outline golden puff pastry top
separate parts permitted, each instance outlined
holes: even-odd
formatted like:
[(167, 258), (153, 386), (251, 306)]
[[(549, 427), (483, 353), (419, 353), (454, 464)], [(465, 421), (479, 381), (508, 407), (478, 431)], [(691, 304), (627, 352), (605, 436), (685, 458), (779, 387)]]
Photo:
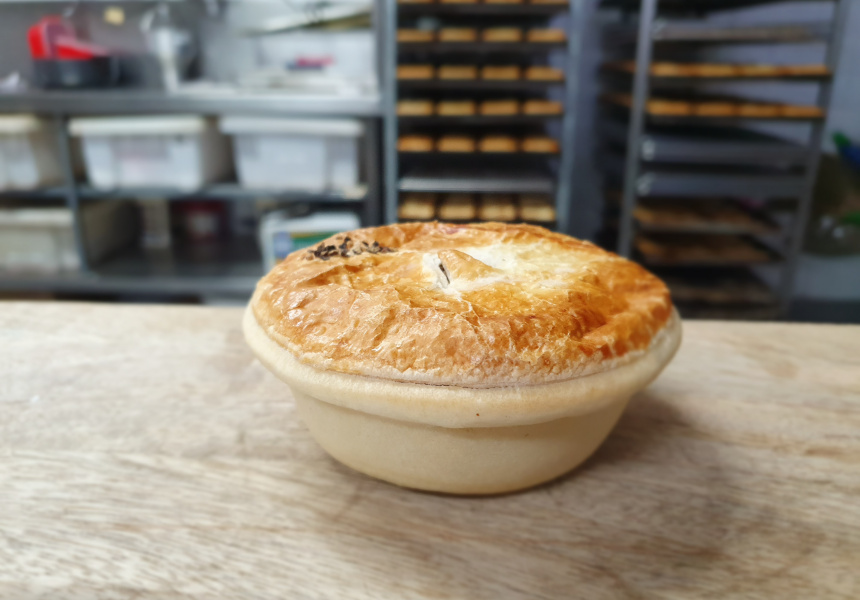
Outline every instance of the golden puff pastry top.
[(292, 253), (259, 282), (250, 305), (259, 325), (270, 337), (300, 361), (318, 369), (412, 383), (482, 387), (529, 385), (561, 381), (611, 369), (644, 353), (671, 316), (673, 310), (667, 286), (643, 268), (594, 245), (535, 226), (493, 223), (458, 225), (434, 222), (397, 224), (339, 234), (310, 249)]

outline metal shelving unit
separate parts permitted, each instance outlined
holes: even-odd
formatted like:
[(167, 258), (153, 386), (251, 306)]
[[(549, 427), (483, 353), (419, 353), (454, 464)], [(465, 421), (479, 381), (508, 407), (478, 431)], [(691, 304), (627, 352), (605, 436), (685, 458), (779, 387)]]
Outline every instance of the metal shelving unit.
[[(574, 162), (574, 140), (579, 52), (582, 0), (557, 5), (519, 4), (396, 4), (394, 0), (386, 3), (387, 61), (383, 69), (386, 79), (383, 106), (385, 114), (385, 159), (384, 168), (386, 187), (385, 221), (397, 222), (399, 196), (400, 192), (465, 193), (534, 193), (552, 195), (555, 204), (557, 229), (566, 230), (570, 227), (570, 193)], [(424, 154), (432, 157), (423, 165), (416, 161), (417, 154), (397, 152), (397, 138), (404, 131), (432, 131), (443, 126), (450, 133), (463, 130), (480, 132), (485, 127), (494, 127), (496, 132), (507, 125), (517, 135), (552, 122), (559, 123), (561, 153), (544, 155), (547, 168), (533, 171), (533, 161), (542, 155), (513, 155), (531, 166), (508, 170), (503, 168), (485, 169), (480, 158), (487, 153), (450, 154), (455, 163), (445, 166), (440, 152)], [(567, 42), (558, 43), (416, 42), (395, 43), (398, 25), (421, 17), (432, 16), (447, 22), (457, 22), (485, 28), (497, 23), (537, 23), (563, 13), (568, 13)], [(528, 62), (549, 52), (565, 50), (565, 81), (512, 80), (396, 80), (395, 74), (398, 61), (408, 62), (412, 56), (424, 62), (464, 61), (491, 62), (495, 59), (505, 64)], [(564, 91), (564, 113), (556, 115), (475, 116), (452, 117), (436, 116), (418, 117), (396, 116), (396, 103), (401, 94), (438, 96), (449, 92), (458, 98), (473, 93), (481, 99), (542, 96), (553, 90)], [(492, 154), (500, 158), (506, 154)]]
[[(322, 97), (276, 93), (253, 94), (214, 90), (168, 94), (138, 90), (103, 90), (74, 92), (34, 91), (18, 94), (0, 94), (0, 113), (28, 112), (50, 116), (56, 121), (58, 133), (57, 146), (64, 172), (64, 184), (46, 189), (4, 192), (0, 198), (62, 201), (73, 212), (76, 243), (82, 267), (80, 272), (39, 275), (0, 274), (0, 290), (78, 294), (234, 295), (249, 295), (264, 269), (256, 240), (250, 238), (221, 242), (219, 247), (203, 244), (197, 250), (182, 245), (169, 251), (126, 250), (96, 265), (87, 264), (80, 210), (80, 203), (93, 200), (134, 200), (165, 199), (180, 201), (201, 198), (240, 202), (264, 199), (282, 206), (299, 203), (328, 208), (346, 208), (358, 212), (366, 225), (376, 224), (380, 221), (382, 184), (378, 162), (381, 106), (380, 98)], [(204, 114), (209, 115), (244, 114), (348, 118), (360, 118), (365, 125), (366, 184), (350, 190), (317, 194), (241, 188), (237, 183), (219, 183), (197, 190), (151, 188), (99, 190), (79, 181), (72, 168), (71, 141), (67, 132), (68, 119), (80, 115), (161, 114), (165, 113)]]
[[(608, 106), (605, 111), (605, 144), (611, 148), (605, 161), (608, 187), (618, 184), (621, 192), (616, 249), (623, 256), (632, 256), (652, 266), (674, 267), (673, 280), (696, 279), (698, 286), (709, 284), (702, 270), (738, 267), (737, 273), (749, 274), (751, 263), (733, 260), (697, 261), (688, 265), (681, 260), (658, 263), (635, 251), (637, 234), (649, 229), (634, 217), (641, 198), (677, 198), (677, 202), (723, 197), (754, 198), (760, 201), (789, 200), (794, 214), (790, 225), (775, 235), (773, 231), (746, 237), (767, 250), (779, 270), (779, 284), (773, 295), (774, 309), (784, 314), (788, 307), (800, 247), (811, 204), (812, 189), (819, 159), (824, 117), (798, 118), (648, 114), (647, 105), (653, 89), (674, 88), (671, 98), (698, 90), (700, 84), (728, 81), (796, 81), (793, 77), (729, 77), (720, 79), (707, 77), (657, 77), (650, 72), (656, 46), (662, 50), (670, 44), (702, 45), (743, 43), (774, 44), (827, 41), (826, 65), (833, 74), (848, 3), (844, 0), (821, 0), (835, 3), (833, 22), (826, 23), (732, 25), (692, 19), (714, 11), (767, 3), (761, 0), (604, 0), (603, 5), (620, 9), (628, 15), (638, 14), (638, 23), (609, 26), (616, 49), (623, 50), (635, 44), (635, 71), (606, 79), (605, 85), (626, 85), (632, 96), (628, 107)], [(762, 121), (808, 123), (808, 143), (793, 143), (743, 129), (750, 124)], [(829, 101), (831, 78), (827, 75), (803, 78), (818, 88), (817, 106), (825, 113)], [(693, 227), (684, 231), (691, 236), (713, 233)], [(765, 244), (759, 241), (762, 234), (774, 237)], [(619, 150), (627, 152), (623, 160), (616, 154)], [(731, 307), (740, 309), (743, 302), (734, 302)], [(723, 279), (713, 278), (713, 285), (719, 285)]]

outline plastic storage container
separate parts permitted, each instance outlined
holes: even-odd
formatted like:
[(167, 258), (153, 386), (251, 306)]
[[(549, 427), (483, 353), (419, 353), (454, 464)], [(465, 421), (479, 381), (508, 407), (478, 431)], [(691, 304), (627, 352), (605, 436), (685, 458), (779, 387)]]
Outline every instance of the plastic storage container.
[(162, 187), (193, 190), (224, 177), (229, 173), (230, 166), (227, 141), (217, 130), (212, 120), (197, 116), (176, 115), (151, 117), (81, 118), (72, 120), (70, 124), (71, 135), (82, 137), (84, 156), (88, 178), (93, 186), (100, 189), (111, 189), (129, 187)]
[[(80, 263), (75, 244), (72, 211), (67, 208), (2, 208), (0, 212), (0, 270), (7, 272), (26, 273), (47, 273), (79, 270)], [(89, 262), (98, 262), (117, 249), (131, 242), (136, 236), (136, 223), (134, 206), (129, 203), (110, 201), (87, 203), (81, 207), (82, 226), (86, 234), (84, 246)]]
[(0, 117), (0, 190), (31, 189), (47, 185), (56, 185), (62, 181), (62, 173), (57, 153), (56, 129), (52, 121), (29, 115), (8, 115)]
[(359, 228), (360, 222), (356, 214), (349, 212), (336, 212), (318, 213), (305, 217), (291, 218), (287, 211), (275, 211), (264, 216), (260, 224), (260, 244), (266, 269), (270, 269), (289, 254), (295, 250), (311, 246), (335, 234)]
[(363, 133), (362, 122), (354, 120), (333, 120), (238, 117), (226, 117), (221, 120), (220, 127), (223, 132), (234, 136), (234, 153), (239, 181), (246, 188), (289, 190), (319, 193), (329, 190), (340, 191), (349, 190), (358, 184), (358, 139)]

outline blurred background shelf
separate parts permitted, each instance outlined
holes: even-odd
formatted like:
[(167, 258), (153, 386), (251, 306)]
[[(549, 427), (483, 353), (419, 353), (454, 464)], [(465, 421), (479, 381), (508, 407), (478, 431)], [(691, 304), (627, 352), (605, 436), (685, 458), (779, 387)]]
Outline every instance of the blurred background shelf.
[(426, 116), (399, 116), (400, 123), (419, 125), (462, 125), (466, 126), (526, 125), (541, 124), (547, 121), (561, 119), (565, 116), (559, 113), (554, 115), (522, 115), (500, 116), (482, 116), (478, 115), (464, 116), (442, 116), (438, 115)]
[(350, 191), (308, 192), (246, 188), (234, 183), (212, 184), (197, 190), (179, 190), (175, 188), (123, 188), (111, 190), (101, 190), (88, 185), (78, 185), (78, 194), (81, 198), (92, 199), (162, 199), (181, 200), (185, 199), (240, 200), (270, 199), (285, 203), (297, 203), (347, 205), (366, 202), (367, 196), (367, 186), (360, 186)]
[(463, 53), (498, 53), (503, 54), (544, 53), (566, 48), (567, 42), (562, 42), (402, 42), (398, 44), (398, 53), (433, 53), (440, 54)]
[[(727, 83), (747, 83), (752, 84), (764, 82), (792, 82), (796, 83), (817, 82), (830, 79), (833, 75), (829, 73), (809, 74), (796, 74), (774, 73), (750, 75), (734, 74), (701, 76), (697, 75), (665, 75), (649, 73), (650, 85), (655, 89), (689, 88), (701, 85)], [(629, 85), (629, 81), (634, 77), (635, 73), (618, 68), (604, 66), (602, 74), (608, 78), (617, 79)]]
[[(803, 165), (808, 157), (808, 149), (803, 145), (762, 133), (741, 129), (705, 127), (697, 128), (688, 127), (681, 131), (673, 129), (652, 129), (643, 133), (640, 139), (640, 151), (643, 162), (696, 163), (722, 165), (753, 165), (782, 166)], [(609, 146), (622, 147), (627, 143), (628, 123), (607, 120), (602, 123), (601, 134), (604, 142)]]
[(434, 175), (430, 174), (412, 175), (407, 174), (399, 180), (398, 187), (400, 191), (409, 192), (439, 192), (490, 193), (533, 193), (552, 194), (555, 190), (555, 185), (552, 177), (526, 173), (519, 175), (514, 175), (510, 173), (486, 174), (465, 173), (459, 176), (451, 173)]
[[(643, 239), (636, 239), (637, 252), (633, 255), (643, 264), (650, 267), (695, 268), (699, 269), (744, 267), (774, 264), (783, 262), (786, 258), (774, 249), (749, 236), (730, 236), (718, 234), (708, 234), (696, 236), (692, 234), (648, 234), (649, 239), (658, 240), (665, 250), (672, 249), (671, 255), (663, 256), (644, 251)], [(726, 253), (715, 252), (707, 255), (700, 251), (701, 246), (709, 244), (712, 239), (729, 242), (725, 245)], [(736, 255), (730, 253), (739, 250)]]
[(688, 126), (715, 125), (742, 127), (756, 122), (773, 123), (819, 123), (824, 121), (826, 115), (803, 117), (769, 116), (748, 116), (744, 117), (738, 116), (727, 117), (713, 116), (681, 115), (660, 115), (648, 114), (646, 118), (648, 124), (657, 125), (690, 127)]
[(90, 90), (68, 91), (61, 90), (0, 93), (0, 112), (18, 111), (75, 115), (94, 115), (148, 113), (185, 113), (206, 114), (245, 113), (259, 115), (300, 115), (358, 117), (376, 117), (382, 113), (381, 100), (379, 96), (346, 96), (270, 91), (251, 92), (219, 87), (208, 87), (171, 93), (143, 90)]
[[(661, 14), (695, 14), (700, 15), (714, 12), (727, 11), (769, 4), (776, 4), (780, 2), (826, 2), (830, 0), (661, 0), (660, 5)], [(630, 11), (636, 11), (640, 9), (641, 4), (639, 0), (603, 0), (604, 6)]]
[(552, 4), (452, 4), (430, 3), (408, 4), (398, 4), (398, 10), (401, 15), (408, 16), (442, 15), (449, 16), (498, 16), (502, 17), (509, 16), (550, 16), (568, 11), (569, 7), (568, 3)]
[[(636, 194), (641, 197), (686, 196), (735, 197), (796, 198), (803, 193), (804, 175), (800, 173), (757, 170), (746, 167), (733, 168), (725, 166), (647, 164), (639, 170), (634, 183)], [(616, 180), (624, 180), (624, 169), (623, 156), (610, 154), (605, 157), (603, 164), (607, 174)]]
[[(0, 5), (41, 4), (53, 4), (57, 3), (57, 0), (0, 0)], [(113, 0), (80, 0), (81, 3), (94, 4), (114, 3)], [(121, 3), (127, 3), (131, 4), (140, 3), (150, 3), (154, 0), (121, 0)], [(169, 3), (176, 3), (186, 1), (184, 0), (160, 0)]]
[(32, 291), (76, 295), (104, 294), (177, 295), (222, 295), (247, 297), (253, 290), (263, 271), (262, 260), (256, 240), (252, 238), (240, 238), (215, 243), (199, 244), (180, 244), (171, 249), (146, 251), (135, 248), (121, 251), (89, 272), (21, 275), (0, 272), (0, 290), (9, 292)]
[[(665, 126), (677, 126), (681, 127), (717, 125), (725, 126), (744, 127), (757, 122), (784, 123), (820, 123), (828, 116), (822, 111), (819, 115), (789, 116), (783, 114), (759, 115), (734, 115), (728, 116), (694, 114), (690, 112), (686, 113), (670, 114), (657, 113), (646, 111), (643, 116), (648, 125)], [(606, 108), (615, 114), (620, 115), (629, 120), (631, 112), (629, 108), (610, 103)]]
[(780, 234), (779, 225), (763, 213), (743, 208), (739, 205), (724, 202), (693, 199), (685, 201), (671, 202), (665, 200), (652, 204), (643, 204), (634, 209), (634, 218), (641, 232), (672, 233), (699, 233), (706, 234), (771, 236)]
[(507, 91), (544, 92), (549, 89), (565, 86), (565, 81), (498, 80), (481, 80), (475, 79), (469, 80), (415, 79), (397, 80), (397, 87), (403, 90), (439, 90), (488, 91)]
[[(654, 42), (738, 43), (803, 43), (827, 40), (831, 32), (831, 24), (827, 22), (743, 25), (725, 24), (692, 20), (674, 20), (656, 19), (653, 24), (651, 38)], [(635, 43), (638, 36), (637, 27), (630, 25), (613, 25), (606, 28), (607, 35), (611, 36), (614, 43)]]
[(64, 200), (67, 196), (70, 190), (65, 186), (50, 187), (34, 189), (20, 190), (12, 189), (0, 191), (0, 200), (8, 199), (31, 200)]

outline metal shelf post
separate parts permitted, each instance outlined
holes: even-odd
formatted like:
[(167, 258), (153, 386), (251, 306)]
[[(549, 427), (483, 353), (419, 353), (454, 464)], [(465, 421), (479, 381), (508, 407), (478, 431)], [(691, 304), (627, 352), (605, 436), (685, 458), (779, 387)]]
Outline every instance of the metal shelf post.
[(398, 220), (398, 155), (397, 151), (398, 123), (396, 108), (397, 84), (396, 78), (397, 60), (396, 32), (397, 26), (397, 0), (380, 0), (383, 11), (381, 34), (384, 50), (380, 76), (381, 101), (383, 114), (383, 167), (384, 189), (384, 209), (383, 222), (394, 223)]
[[(826, 121), (822, 120), (814, 123), (810, 136), (810, 153), (806, 164), (801, 197), (794, 217), (787, 250), (787, 261), (779, 285), (780, 308), (783, 315), (787, 314), (792, 298), (795, 276), (812, 207), (815, 183), (821, 156), (821, 149)], [(832, 73), (836, 73), (840, 49), (847, 20), (847, 15), (851, 2), (847, 0), (834, 0), (836, 4), (834, 11), (833, 24), (827, 46), (825, 63)], [(817, 106), (825, 110), (829, 107), (832, 90), (833, 80), (831, 78), (819, 84)]]
[(632, 254), (633, 234), (633, 212), (635, 208), (640, 161), (641, 141), (644, 128), (646, 107), (649, 94), (649, 72), (653, 47), (652, 30), (658, 6), (658, 0), (642, 0), (636, 51), (636, 67), (627, 143), (618, 247), (618, 254), (628, 257)]
[(66, 203), (72, 214), (75, 243), (81, 270), (85, 272), (89, 271), (89, 263), (86, 250), (85, 235), (80, 205), (80, 198), (75, 177), (71, 143), (67, 125), (67, 117), (56, 114), (53, 118), (56, 126), (57, 138), (57, 144), (65, 189)]
[(583, 16), (585, 11), (582, 5), (585, 0), (570, 0), (568, 43), (566, 65), (567, 76), (566, 80), (564, 117), (562, 125), (562, 147), (555, 201), (557, 226), (560, 231), (567, 233), (571, 232), (572, 196), (575, 160), (577, 117), (576, 113), (578, 102), (580, 69), (579, 64), (580, 46), (582, 38)]

